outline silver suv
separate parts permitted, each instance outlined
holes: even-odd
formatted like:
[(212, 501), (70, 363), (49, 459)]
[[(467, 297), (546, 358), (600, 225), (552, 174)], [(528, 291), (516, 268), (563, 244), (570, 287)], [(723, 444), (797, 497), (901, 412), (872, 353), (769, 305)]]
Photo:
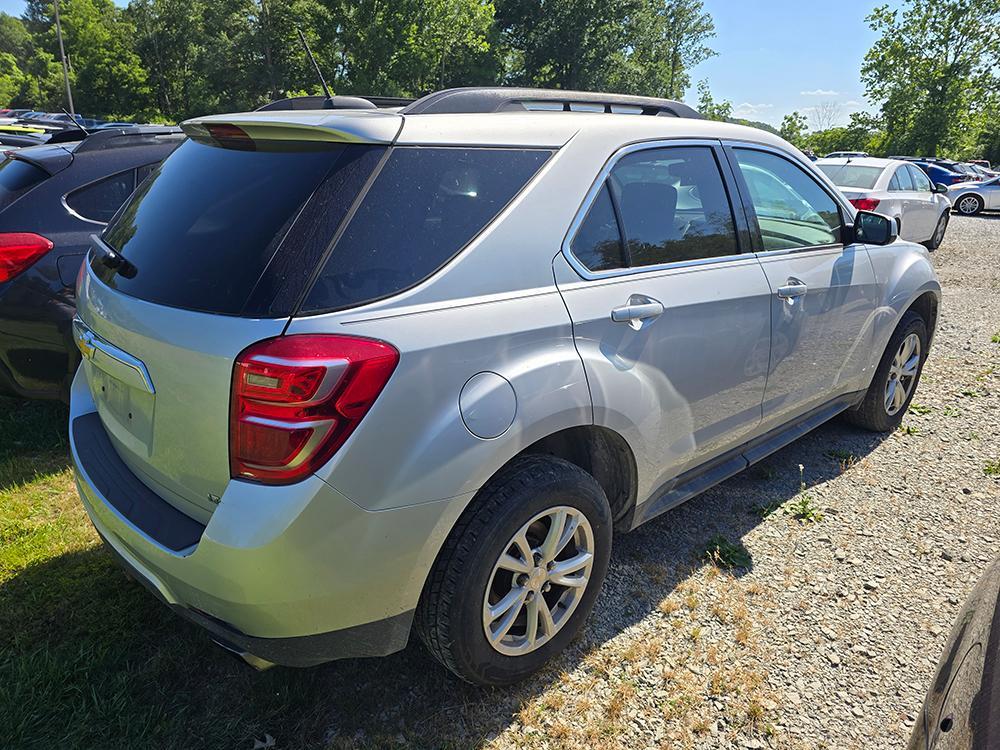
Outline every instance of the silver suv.
[(439, 92), (399, 110), (273, 111), (206, 117), (183, 123), (188, 139), (144, 183), (95, 242), (80, 277), (75, 335), (85, 358), (73, 384), (70, 433), (80, 495), (99, 533), (128, 570), (170, 606), (252, 664), (309, 666), (342, 657), (383, 655), (404, 648), (413, 629), (442, 664), (472, 683), (505, 684), (525, 677), (566, 646), (588, 616), (606, 574), (613, 539), (736, 473), (840, 413), (869, 430), (892, 430), (915, 391), (937, 319), (940, 289), (924, 247), (896, 240), (891, 219), (856, 211), (801, 153), (767, 132), (703, 119), (686, 106), (662, 100), (568, 92), (464, 89)]

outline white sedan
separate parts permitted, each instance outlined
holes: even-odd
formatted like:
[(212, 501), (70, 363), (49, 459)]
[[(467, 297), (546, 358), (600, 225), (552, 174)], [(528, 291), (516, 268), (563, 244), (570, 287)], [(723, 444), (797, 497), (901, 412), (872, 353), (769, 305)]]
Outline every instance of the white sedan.
[(982, 182), (966, 182), (953, 185), (949, 190), (948, 197), (952, 205), (957, 212), (964, 215), (975, 215), (985, 210), (1000, 210), (1000, 177), (995, 177)]
[(942, 185), (933, 185), (927, 175), (917, 166), (904, 161), (868, 157), (856, 158), (821, 159), (815, 163), (859, 210), (874, 211), (896, 219), (901, 238), (920, 243), (932, 250), (941, 245), (947, 227), (951, 205), (945, 194), (949, 189)]

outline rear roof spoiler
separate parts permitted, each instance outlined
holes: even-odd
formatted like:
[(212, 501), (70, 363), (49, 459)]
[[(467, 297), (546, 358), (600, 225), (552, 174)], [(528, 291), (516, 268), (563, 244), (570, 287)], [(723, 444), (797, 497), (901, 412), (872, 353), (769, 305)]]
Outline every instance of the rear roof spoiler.
[(564, 90), (503, 87), (469, 87), (442, 90), (428, 95), (407, 106), (400, 113), (404, 115), (447, 113), (488, 113), (506, 111), (545, 110), (597, 112), (679, 117), (697, 119), (704, 119), (702, 115), (688, 105), (672, 100), (649, 97), (607, 93)]
[(298, 141), (336, 143), (388, 144), (395, 140), (404, 121), (395, 113), (371, 109), (340, 113), (335, 110), (303, 110), (294, 112), (287, 110), (260, 111), (200, 117), (184, 121), (180, 127), (190, 138), (213, 143), (233, 137), (225, 133), (224, 126), (235, 127), (252, 141)]

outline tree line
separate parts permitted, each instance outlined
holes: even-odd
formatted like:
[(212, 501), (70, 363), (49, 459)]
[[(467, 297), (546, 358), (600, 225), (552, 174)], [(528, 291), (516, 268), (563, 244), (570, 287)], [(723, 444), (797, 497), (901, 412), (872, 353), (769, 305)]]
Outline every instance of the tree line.
[[(249, 109), (290, 94), (319, 93), (318, 80), (303, 51), (296, 29), (301, 28), (334, 92), (342, 94), (418, 96), (445, 86), (498, 84), (607, 90), (680, 98), (689, 85), (689, 69), (715, 53), (706, 43), (715, 33), (711, 18), (699, 0), (402, 0), (132, 0), (123, 8), (108, 0), (60, 0), (60, 16), (77, 111), (93, 116), (175, 121), (200, 114)], [(29, 0), (22, 18), (0, 15), (0, 102), (49, 110), (65, 106), (52, 2)]]
[[(202, 114), (250, 109), (283, 96), (319, 92), (318, 82), (299, 41), (296, 30), (301, 28), (335, 94), (416, 96), (441, 88), (468, 85), (518, 85), (613, 91), (681, 99), (690, 93), (692, 68), (713, 55), (714, 22), (700, 0), (282, 0), (132, 0), (122, 8), (110, 0), (60, 0), (60, 16), (77, 111), (96, 117), (150, 121), (176, 121)], [(860, 150), (882, 155), (905, 154), (1000, 159), (1000, 0), (906, 0), (897, 8), (878, 6), (866, 20), (880, 36), (864, 59), (860, 74), (872, 112), (854, 112), (846, 124), (822, 121), (812, 128), (802, 112), (788, 113), (779, 128), (753, 122), (813, 151)], [(0, 104), (54, 110), (66, 106), (52, 1), (30, 0), (21, 19), (0, 13)], [(715, 100), (705, 81), (698, 83), (695, 105), (708, 117), (733, 120), (731, 102)]]

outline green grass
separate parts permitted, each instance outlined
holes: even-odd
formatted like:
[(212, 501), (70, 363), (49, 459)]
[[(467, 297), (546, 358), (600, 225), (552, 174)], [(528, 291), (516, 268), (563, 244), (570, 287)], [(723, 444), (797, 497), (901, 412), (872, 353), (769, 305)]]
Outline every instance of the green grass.
[[(150, 748), (253, 748), (254, 740), (273, 735), (276, 749), (397, 746), (399, 736), (412, 745), (466, 748), (503, 729), (533, 684), (510, 692), (501, 708), (489, 694), (457, 682), (417, 647), (383, 659), (343, 661), (310, 670), (278, 668), (256, 673), (215, 647), (204, 632), (176, 616), (138, 584), (128, 580), (101, 545), (78, 500), (67, 455), (65, 406), (54, 404), (32, 404), (0, 397), (0, 747), (20, 750)], [(442, 706), (458, 706), (462, 717), (441, 710)]]
[(749, 568), (753, 562), (750, 554), (741, 542), (732, 542), (722, 535), (716, 535), (709, 540), (699, 552), (699, 558), (708, 560), (721, 567), (730, 569), (739, 568)]
[(984, 468), (984, 474), (987, 476), (991, 476), (1000, 477), (1000, 460), (990, 460), (985, 463)]
[(1000, 332), (994, 334), (991, 338), (991, 342), (993, 343), (1000, 344)]
[(929, 413), (933, 410), (932, 407), (925, 406), (914, 402), (911, 402), (910, 406), (908, 407), (908, 411), (916, 415), (925, 415)]

